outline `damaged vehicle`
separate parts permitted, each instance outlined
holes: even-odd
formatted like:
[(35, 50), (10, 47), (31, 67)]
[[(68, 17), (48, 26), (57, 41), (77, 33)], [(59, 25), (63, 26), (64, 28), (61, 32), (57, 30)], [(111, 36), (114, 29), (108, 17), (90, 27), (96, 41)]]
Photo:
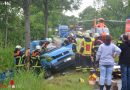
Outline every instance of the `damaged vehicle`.
[(42, 55), (41, 56), (41, 64), (42, 66), (45, 70), (45, 77), (49, 77), (51, 74), (52, 73), (61, 71), (67, 68), (69, 68), (69, 67), (74, 65), (74, 54), (71, 47), (72, 47), (71, 43), (70, 45), (61, 47), (54, 50), (46, 53)]

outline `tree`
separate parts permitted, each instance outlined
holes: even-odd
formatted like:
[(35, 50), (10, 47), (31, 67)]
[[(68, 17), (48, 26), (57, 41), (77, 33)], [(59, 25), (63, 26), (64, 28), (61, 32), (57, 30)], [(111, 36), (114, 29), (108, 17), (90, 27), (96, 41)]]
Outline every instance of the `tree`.
[(29, 17), (30, 19), (30, 14), (29, 10), (30, 0), (24, 0), (23, 4), (23, 8), (25, 21), (25, 30), (26, 44), (26, 50), (29, 46), (30, 48), (30, 22)]
[(34, 5), (37, 5), (40, 9), (41, 7), (44, 14), (44, 18), (45, 24), (44, 22), (45, 26), (45, 29), (44, 27), (45, 33), (44, 34), (45, 38), (48, 37), (48, 24), (49, 20), (48, 22), (49, 19), (48, 19), (51, 13), (49, 12), (55, 11), (57, 8), (60, 12), (61, 14), (63, 10), (69, 10), (78, 9), (81, 2), (81, 0), (40, 0), (37, 2), (36, 0), (32, 1), (36, 4)]
[(80, 20), (83, 21), (83, 25), (85, 26), (85, 29), (90, 29), (92, 27), (92, 23), (89, 21), (85, 21), (88, 20), (92, 20), (96, 18), (97, 16), (98, 18), (98, 15), (96, 9), (91, 6), (88, 7), (80, 13)]

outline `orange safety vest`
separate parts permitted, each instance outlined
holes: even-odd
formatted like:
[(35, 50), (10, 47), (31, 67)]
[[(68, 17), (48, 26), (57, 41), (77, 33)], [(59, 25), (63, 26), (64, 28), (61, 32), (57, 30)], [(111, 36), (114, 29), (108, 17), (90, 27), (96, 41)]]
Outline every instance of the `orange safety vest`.
[(96, 25), (96, 27), (101, 28), (103, 28), (107, 26), (103, 23), (100, 23)]
[(32, 52), (32, 57), (35, 57), (39, 55), (39, 52), (35, 51)]
[(15, 53), (14, 54), (15, 57), (20, 56), (20, 51), (18, 51)]
[(84, 47), (83, 55), (91, 55), (92, 54), (93, 42), (92, 41), (88, 42), (87, 43), (84, 39), (83, 44), (83, 49)]

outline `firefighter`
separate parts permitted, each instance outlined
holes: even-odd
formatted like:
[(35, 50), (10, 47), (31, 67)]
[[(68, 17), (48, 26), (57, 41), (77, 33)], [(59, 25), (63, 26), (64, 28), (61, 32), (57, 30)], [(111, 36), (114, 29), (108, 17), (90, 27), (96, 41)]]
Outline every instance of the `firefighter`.
[(80, 50), (82, 46), (83, 36), (82, 37), (82, 32), (78, 31), (77, 34), (76, 41), (76, 45), (75, 49), (76, 47), (75, 51), (76, 55), (75, 53), (75, 61), (76, 71), (80, 71), (81, 69), (81, 55)]
[(83, 36), (85, 36), (83, 41), (82, 42), (82, 46), (81, 50), (82, 56), (81, 60), (82, 66), (82, 72), (86, 72), (88, 68), (92, 67), (92, 60), (91, 62), (92, 56), (92, 51), (93, 43), (90, 37), (90, 34), (89, 33), (85, 33), (85, 35)]
[(23, 60), (22, 62), (23, 54), (21, 51), (21, 48), (23, 48), (19, 45), (17, 45), (14, 51), (15, 64), (17, 65), (22, 64), (24, 64)]
[(123, 42), (123, 35), (120, 35), (119, 39), (118, 40), (116, 45), (119, 47)]
[(35, 50), (32, 52), (31, 59), (31, 66), (40, 66), (40, 56), (41, 46), (37, 45)]
[(62, 46), (66, 46), (70, 44), (68, 39), (66, 37), (64, 41), (62, 44)]
[(104, 41), (100, 40), (100, 36), (99, 33), (95, 33), (94, 36), (95, 40), (93, 46), (93, 50), (92, 48), (93, 52), (94, 61), (94, 65), (95, 65), (99, 66), (97, 64), (99, 63), (95, 61), (96, 59), (96, 54), (99, 47), (103, 42)]
[(72, 41), (74, 38), (74, 34), (72, 33), (71, 32), (67, 38), (69, 43), (72, 43)]
[(44, 41), (46, 42), (42, 42), (41, 45), (41, 52), (42, 54), (46, 52), (47, 52), (47, 46), (51, 43), (48, 41)]

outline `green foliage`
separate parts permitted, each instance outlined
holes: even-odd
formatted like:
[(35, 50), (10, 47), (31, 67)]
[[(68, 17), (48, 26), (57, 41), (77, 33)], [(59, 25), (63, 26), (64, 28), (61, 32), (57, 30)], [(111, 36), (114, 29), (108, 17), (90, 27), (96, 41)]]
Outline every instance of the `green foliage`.
[[(93, 20), (94, 18), (98, 19), (99, 18), (104, 18), (106, 20), (110, 20), (125, 21), (126, 19), (129, 14), (128, 8), (130, 5), (129, 3), (127, 7), (125, 3), (124, 5), (124, 0), (95, 0), (96, 5), (94, 6), (96, 7), (88, 7), (82, 12), (81, 12), (80, 16), (81, 20)], [(110, 30), (111, 34), (114, 38), (115, 39), (117, 39), (121, 34), (125, 32), (125, 22), (113, 22), (107, 21), (105, 22), (107, 26)], [(84, 21), (83, 24), (84, 24), (86, 29), (90, 29), (92, 27), (92, 23), (87, 21)]]
[(0, 55), (0, 71), (8, 70), (12, 68), (13, 68), (14, 64), (13, 52), (13, 48), (5, 48), (7, 49), (0, 48), (0, 52), (1, 50)]

